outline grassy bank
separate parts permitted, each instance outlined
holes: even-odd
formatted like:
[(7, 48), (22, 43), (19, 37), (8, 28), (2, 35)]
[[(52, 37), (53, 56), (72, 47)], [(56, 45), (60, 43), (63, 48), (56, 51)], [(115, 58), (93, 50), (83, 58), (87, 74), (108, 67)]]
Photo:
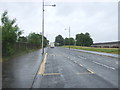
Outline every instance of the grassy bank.
[(15, 53), (13, 53), (15, 54), (10, 56), (4, 57), (3, 56), (1, 60), (0, 58), (0, 62), (2, 62), (12, 59), (16, 57), (21, 56), (28, 53), (38, 50), (39, 49), (25, 49), (27, 50), (22, 50), (18, 51)]
[[(120, 54), (120, 49), (116, 48), (100, 48), (88, 47), (74, 46), (70, 46), (70, 48), (77, 49), (85, 50), (92, 51), (102, 52), (114, 54)], [(69, 48), (69, 46), (63, 46), (61, 47)]]

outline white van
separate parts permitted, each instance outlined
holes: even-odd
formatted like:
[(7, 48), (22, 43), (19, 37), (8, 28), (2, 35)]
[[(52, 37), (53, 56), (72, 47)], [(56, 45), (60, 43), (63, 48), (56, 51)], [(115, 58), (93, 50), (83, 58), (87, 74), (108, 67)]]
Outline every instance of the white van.
[(54, 42), (51, 42), (50, 44), (50, 48), (54, 48), (55, 47)]

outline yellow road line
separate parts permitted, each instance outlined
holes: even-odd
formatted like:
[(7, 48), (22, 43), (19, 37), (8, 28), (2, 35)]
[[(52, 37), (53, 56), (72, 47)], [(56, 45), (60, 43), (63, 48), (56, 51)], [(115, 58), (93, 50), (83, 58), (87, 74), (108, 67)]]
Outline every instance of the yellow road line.
[(45, 73), (42, 75), (61, 75), (61, 73)]
[(40, 66), (40, 68), (38, 74), (44, 75), (42, 74), (44, 74), (45, 66), (47, 55), (47, 53), (46, 53), (42, 62)]
[(94, 73), (92, 70), (88, 69), (87, 70), (88, 72), (93, 73)]

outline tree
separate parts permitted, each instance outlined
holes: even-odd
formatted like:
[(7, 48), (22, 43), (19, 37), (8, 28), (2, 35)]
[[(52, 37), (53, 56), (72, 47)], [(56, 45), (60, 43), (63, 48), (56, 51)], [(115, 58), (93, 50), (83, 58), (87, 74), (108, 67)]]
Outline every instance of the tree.
[[(28, 42), (34, 44), (36, 44), (42, 46), (42, 35), (38, 34), (37, 35), (34, 31), (32, 34), (31, 32), (28, 36)], [(48, 43), (49, 42), (46, 37), (44, 37), (44, 41), (43, 46), (45, 47)]]
[(14, 53), (14, 45), (17, 40), (18, 37), (19, 39), (19, 37), (22, 33), (22, 32), (19, 28), (17, 24), (15, 24), (16, 20), (16, 19), (11, 20), (11, 18), (10, 20), (7, 14), (7, 11), (6, 11), (2, 14), (1, 18), (2, 26), (2, 44), (3, 48), (2, 46), (3, 51), (3, 55), (5, 50), (6, 52), (7, 53), (5, 54), (10, 55)]
[(84, 33), (86, 34), (80, 33), (82, 34), (77, 34), (76, 37), (76, 45), (79, 46), (89, 46), (93, 44), (93, 42), (92, 38), (91, 38), (89, 33)]
[(64, 45), (64, 38), (60, 35), (59, 35), (55, 37), (55, 43), (59, 43), (59, 47), (60, 46)]
[(75, 43), (75, 42), (74, 38), (65, 38), (64, 43), (66, 45), (74, 45)]
[(74, 45), (75, 43), (75, 42), (74, 38), (70, 38), (69, 41), (70, 41), (70, 45)]
[(49, 41), (49, 39), (48, 41), (46, 37), (44, 37), (44, 41), (43, 46), (46, 47), (48, 45)]
[[(0, 25), (0, 42), (3, 42), (2, 41), (2, 27)], [(1, 43), (0, 44), (1, 46)]]
[(69, 38), (65, 38), (64, 43), (65, 45), (69, 45)]
[(27, 42), (27, 37), (21, 36), (23, 37), (20, 37), (18, 38), (18, 42)]

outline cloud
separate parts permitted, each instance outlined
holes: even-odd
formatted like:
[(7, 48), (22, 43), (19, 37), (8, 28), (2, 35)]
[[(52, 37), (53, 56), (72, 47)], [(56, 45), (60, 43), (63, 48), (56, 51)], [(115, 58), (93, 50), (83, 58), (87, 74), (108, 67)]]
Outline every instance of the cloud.
[[(71, 29), (71, 36), (75, 38), (75, 35), (82, 32), (85, 33), (85, 32), (89, 32), (94, 40), (94, 42), (113, 41), (118, 39), (118, 6), (117, 2), (74, 2), (56, 2), (56, 7), (45, 7), (45, 33), (50, 41), (54, 41), (56, 35), (61, 34), (64, 38), (67, 37), (68, 37), (68, 31), (65, 31), (64, 29), (69, 27), (70, 25)], [(24, 34), (25, 36), (29, 34), (31, 32), (35, 32), (40, 33), (42, 30), (42, 24), (41, 26), (42, 18), (42, 3), (30, 2), (17, 2), (15, 3), (11, 2), (7, 3), (0, 3), (0, 14), (2, 14), (4, 10), (8, 10), (8, 14), (10, 17), (11, 18), (17, 18), (17, 23), (24, 32)], [(55, 3), (50, 3), (46, 2), (45, 4), (53, 4)]]

